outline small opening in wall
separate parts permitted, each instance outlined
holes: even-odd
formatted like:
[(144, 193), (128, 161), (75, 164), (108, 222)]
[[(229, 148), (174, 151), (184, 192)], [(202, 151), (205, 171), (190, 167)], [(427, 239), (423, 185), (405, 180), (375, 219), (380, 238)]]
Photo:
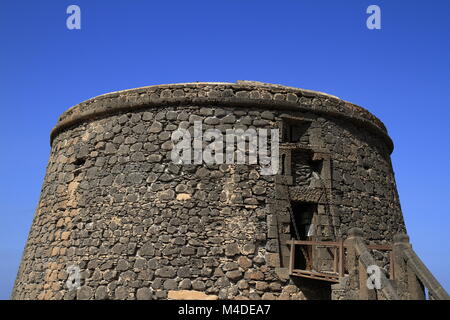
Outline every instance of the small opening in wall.
[(323, 160), (315, 160), (317, 161), (310, 160), (310, 162), (309, 163), (313, 171), (317, 173), (320, 176), (322, 176)]
[(297, 186), (309, 187), (313, 183), (321, 183), (319, 182), (313, 182), (316, 180), (320, 180), (322, 176), (323, 160), (313, 160), (313, 153), (308, 150), (298, 150), (292, 153), (292, 158), (291, 171), (294, 178), (294, 184)]
[(81, 166), (85, 164), (86, 160), (86, 158), (78, 158), (72, 163), (76, 166)]
[(363, 169), (367, 171), (371, 170), (371, 166), (369, 161), (367, 159), (363, 159), (362, 164)]
[(299, 201), (292, 201), (291, 206), (293, 214), (293, 221), (291, 221), (291, 234), (292, 238), (299, 240), (311, 240), (314, 236), (313, 216), (317, 209), (317, 205), (312, 203), (308, 203)]
[[(290, 229), (291, 231), (291, 237), (294, 239), (311, 241), (315, 239), (315, 228), (313, 219), (316, 211), (317, 211), (317, 204), (309, 203), (298, 201), (291, 201), (292, 217)], [(308, 246), (296, 252), (295, 262), (295, 268), (307, 270), (312, 268), (312, 248)]]
[(296, 143), (303, 143), (307, 144), (309, 143), (309, 139), (306, 133), (311, 123), (307, 122), (295, 121), (285, 121), (283, 125), (284, 128), (283, 133), (283, 141), (285, 142)]

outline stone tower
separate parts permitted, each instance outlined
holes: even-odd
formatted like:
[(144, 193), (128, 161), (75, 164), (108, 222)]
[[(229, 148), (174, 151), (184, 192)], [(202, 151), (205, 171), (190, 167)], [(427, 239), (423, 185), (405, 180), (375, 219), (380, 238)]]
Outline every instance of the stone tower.
[[(289, 275), (290, 240), (335, 241), (346, 238), (350, 228), (360, 228), (368, 243), (381, 245), (392, 242), (394, 235), (405, 230), (390, 158), (394, 146), (382, 122), (365, 109), (330, 95), (291, 87), (246, 81), (234, 83), (195, 83), (160, 85), (115, 92), (92, 98), (65, 111), (51, 134), (51, 153), (39, 201), (13, 292), (13, 299), (159, 299), (193, 297), (228, 299), (301, 299), (330, 298), (330, 283), (311, 279), (297, 279)], [(260, 162), (240, 164), (228, 163), (175, 163), (171, 157), (174, 144), (172, 133), (181, 128), (193, 133), (195, 123), (201, 123), (202, 132), (213, 128), (224, 134), (230, 129), (277, 129), (279, 133), (279, 167), (276, 174), (262, 175)], [(314, 261), (302, 261), (314, 270), (331, 265), (332, 257), (322, 250), (315, 249)]]

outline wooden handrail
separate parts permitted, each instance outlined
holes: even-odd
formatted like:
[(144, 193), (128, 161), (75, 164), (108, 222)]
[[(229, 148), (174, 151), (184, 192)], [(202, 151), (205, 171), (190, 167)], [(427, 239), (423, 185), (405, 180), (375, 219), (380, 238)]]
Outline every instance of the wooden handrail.
[[(290, 246), (292, 243), (300, 245), (311, 245), (324, 246), (331, 247), (335, 246), (338, 247), (341, 245), (341, 241), (317, 241), (297, 240), (290, 240), (288, 243)], [(387, 251), (391, 251), (392, 249), (392, 245), (386, 244), (370, 244), (366, 246), (372, 250)]]
[[(329, 281), (338, 282), (339, 278), (345, 276), (345, 257), (344, 253), (345, 247), (343, 240), (337, 241), (318, 241), (296, 240), (292, 239), (286, 243), (291, 246), (290, 255), (289, 273), (293, 275), (310, 278)], [(295, 254), (297, 245), (300, 246), (335, 247), (334, 254), (333, 269), (332, 273), (328, 272), (322, 272), (318, 271), (308, 270), (295, 269)]]
[(340, 242), (327, 241), (315, 241), (297, 240), (292, 240), (288, 242), (289, 244), (308, 245), (315, 245), (331, 247), (334, 246), (339, 246), (340, 244)]

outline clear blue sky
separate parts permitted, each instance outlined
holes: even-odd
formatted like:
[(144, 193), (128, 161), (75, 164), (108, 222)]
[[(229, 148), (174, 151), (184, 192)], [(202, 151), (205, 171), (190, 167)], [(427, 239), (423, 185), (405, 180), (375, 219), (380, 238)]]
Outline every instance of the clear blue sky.
[[(417, 252), (445, 287), (450, 292), (450, 152), (449, 148), (450, 86), (450, 0), (383, 1), (379, 0), (288, 0), (271, 1), (253, 0), (163, 1), (125, 0), (103, 1), (97, 0), (45, 1), (1, 0), (0, 5), (0, 99), (1, 115), (0, 155), (0, 299), (8, 299), (38, 200), (50, 150), (49, 134), (59, 115), (69, 107), (91, 97), (104, 93), (128, 88), (173, 82), (255, 80), (282, 84), (327, 92), (368, 108), (385, 123), (395, 143), (395, 149), (392, 156), (402, 207), (410, 237)], [(382, 13), (382, 30), (366, 29), (366, 8), (373, 3), (379, 5)], [(71, 4), (80, 5), (82, 17), (81, 30), (67, 30), (66, 25), (66, 8)]]

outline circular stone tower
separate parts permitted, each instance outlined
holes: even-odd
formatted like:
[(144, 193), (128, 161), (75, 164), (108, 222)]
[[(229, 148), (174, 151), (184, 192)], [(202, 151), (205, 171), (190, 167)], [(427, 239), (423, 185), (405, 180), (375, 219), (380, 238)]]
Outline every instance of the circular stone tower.
[[(39, 201), (13, 292), (13, 299), (165, 299), (169, 298), (254, 299), (301, 299), (329, 297), (329, 286), (316, 282), (298, 281), (289, 276), (289, 239), (324, 240), (344, 239), (350, 227), (359, 227), (370, 242), (380, 244), (392, 241), (393, 235), (405, 230), (390, 159), (393, 145), (382, 122), (365, 109), (327, 94), (290, 87), (247, 81), (232, 83), (195, 83), (160, 85), (109, 93), (82, 102), (63, 113), (51, 134), (51, 153)], [(272, 132), (267, 145), (270, 156), (277, 155), (279, 162), (273, 172), (264, 174), (259, 150), (263, 147), (260, 143), (256, 162), (206, 162), (194, 147), (205, 149), (212, 137), (205, 134), (208, 130), (226, 136), (233, 129), (236, 134), (256, 132), (259, 140), (264, 130)], [(182, 149), (193, 154), (191, 160), (175, 161), (172, 155), (178, 140), (172, 139), (179, 130), (191, 137), (193, 149)], [(326, 254), (319, 254), (313, 263), (324, 265), (330, 262)], [(230, 153), (237, 159), (238, 148)]]

